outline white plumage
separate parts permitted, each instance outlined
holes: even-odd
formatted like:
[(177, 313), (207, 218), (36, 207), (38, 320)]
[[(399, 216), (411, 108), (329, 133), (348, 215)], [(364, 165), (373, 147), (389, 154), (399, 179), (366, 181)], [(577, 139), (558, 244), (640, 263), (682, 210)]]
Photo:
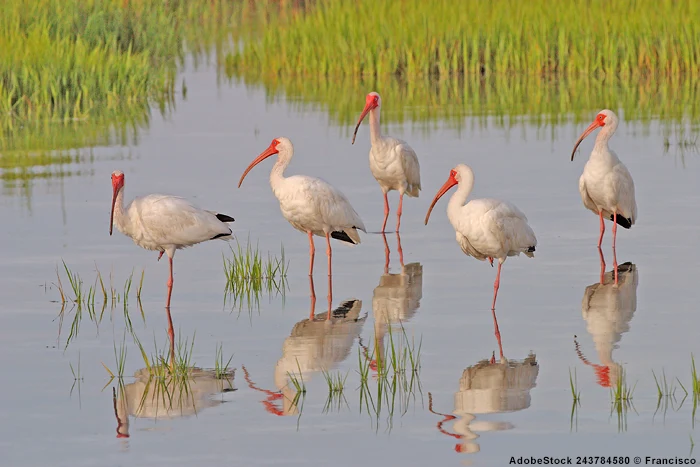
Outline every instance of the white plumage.
[(188, 369), (188, 375), (182, 379), (169, 378), (161, 384), (155, 380), (151, 370), (144, 368), (137, 371), (134, 375), (135, 382), (121, 386), (118, 395), (115, 392), (114, 408), (117, 421), (117, 438), (130, 438), (129, 428), (130, 424), (129, 417), (141, 418), (168, 419), (195, 415), (204, 409), (222, 404), (224, 400), (217, 400), (212, 398), (215, 394), (234, 391), (233, 374), (228, 377), (221, 377), (211, 370), (205, 370), (193, 367)]
[(578, 139), (572, 152), (571, 159), (573, 161), (576, 150), (585, 137), (598, 128), (602, 128), (597, 137), (594, 148), (579, 180), (579, 188), (584, 206), (599, 216), (600, 220), (600, 233), (598, 246), (600, 249), (605, 229), (604, 218), (613, 221), (613, 248), (615, 248), (617, 227), (618, 224), (628, 229), (635, 224), (637, 217), (637, 209), (634, 182), (627, 168), (609, 147), (608, 142), (616, 130), (619, 120), (615, 113), (610, 110), (606, 109), (599, 112), (595, 119)]
[(396, 231), (399, 232), (402, 210), (403, 197), (405, 193), (412, 197), (418, 197), (421, 189), (420, 174), (420, 167), (416, 153), (405, 141), (387, 136), (382, 136), (380, 126), (380, 118), (381, 98), (377, 92), (371, 92), (366, 97), (366, 104), (356, 126), (352, 142), (354, 143), (358, 129), (365, 116), (369, 113), (371, 148), (369, 155), (370, 168), (373, 175), (381, 187), (384, 197), (384, 219), (381, 232), (385, 232), (389, 211), (387, 192), (394, 190), (399, 192), (400, 198), (397, 213), (397, 224)]
[[(605, 387), (614, 386), (622, 372), (622, 366), (613, 360), (613, 350), (617, 348), (623, 334), (630, 330), (630, 323), (636, 310), (637, 304), (638, 271), (636, 265), (629, 263), (623, 263), (617, 267), (615, 271), (606, 272), (599, 282), (586, 287), (581, 305), (582, 315), (587, 325), (587, 330), (594, 342), (600, 364), (592, 364), (579, 352), (579, 357), (594, 368), (599, 384)], [(615, 283), (615, 279), (619, 274), (619, 283)]]
[(166, 307), (170, 306), (173, 278), (173, 257), (176, 250), (188, 247), (208, 240), (217, 239), (227, 240), (231, 238), (232, 231), (226, 223), (235, 221), (232, 217), (214, 212), (201, 209), (181, 197), (158, 194), (153, 194), (136, 198), (124, 208), (124, 174), (120, 171), (113, 171), (112, 176), (113, 194), (110, 224), (110, 236), (114, 225), (121, 232), (131, 238), (135, 244), (145, 249), (159, 251), (159, 260), (164, 252), (169, 256), (170, 270)]
[(492, 262), (495, 257), (499, 262), (497, 277), (494, 284), (494, 295), (492, 309), (495, 309), (496, 296), (499, 287), (501, 267), (508, 256), (516, 256), (523, 253), (530, 257), (534, 256), (537, 241), (525, 215), (514, 204), (494, 199), (475, 199), (464, 205), (473, 188), (474, 176), (470, 167), (460, 164), (451, 171), (448, 179), (436, 195), (425, 218), (426, 225), (432, 210), (437, 201), (452, 187), (458, 184), (459, 188), (451, 198), (447, 208), (448, 217), (455, 230), (457, 241), (464, 253), (481, 261), (488, 259)]
[(268, 157), (278, 153), (278, 158), (271, 171), (270, 182), (273, 192), (279, 201), (282, 214), (294, 228), (308, 234), (310, 245), (310, 264), (309, 275), (313, 273), (313, 262), (315, 251), (312, 235), (325, 236), (327, 241), (328, 271), (331, 276), (331, 256), (330, 237), (353, 244), (359, 244), (361, 241), (358, 230), (365, 231), (365, 227), (362, 221), (347, 199), (340, 191), (321, 179), (300, 175), (285, 177), (284, 172), (293, 155), (293, 146), (289, 139), (281, 137), (273, 140), (269, 147), (250, 164), (243, 174), (238, 185), (240, 187), (245, 177), (253, 167)]

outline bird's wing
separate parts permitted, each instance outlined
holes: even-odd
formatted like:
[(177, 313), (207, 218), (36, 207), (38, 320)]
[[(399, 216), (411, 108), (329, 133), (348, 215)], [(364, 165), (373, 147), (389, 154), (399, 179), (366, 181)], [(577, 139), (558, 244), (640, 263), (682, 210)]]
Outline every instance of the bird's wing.
[(529, 225), (527, 218), (524, 213), (511, 203), (494, 199), (477, 199), (471, 201), (464, 206), (470, 210), (467, 217), (472, 219), (472, 231), (468, 236), (474, 247), (485, 251), (486, 248), (500, 250), (505, 254), (516, 251), (525, 251), (530, 247), (536, 246), (537, 242), (534, 232)]
[(303, 190), (306, 197), (316, 209), (316, 214), (327, 224), (339, 229), (351, 228), (354, 227), (365, 232), (365, 226), (359, 215), (342, 192), (325, 181), (319, 178), (303, 176), (295, 176), (293, 177), (288, 177), (287, 181), (298, 181), (293, 179), (298, 179), (299, 183), (299, 187)]
[(613, 169), (610, 175), (610, 182), (615, 194), (615, 199), (617, 199), (618, 208), (621, 214), (627, 218), (634, 224), (637, 217), (637, 208), (635, 196), (635, 188), (633, 178), (625, 165), (620, 161)]
[(579, 182), (579, 189), (584, 206), (588, 209), (594, 212), (598, 212), (598, 208), (591, 198), (588, 192), (585, 180), (585, 173), (580, 176)]
[(216, 218), (215, 214), (199, 208), (184, 198), (175, 196), (154, 194), (135, 199), (129, 207), (130, 215), (135, 217), (152, 240), (162, 245), (169, 245), (187, 246), (211, 239), (217, 236), (228, 235), (232, 233), (227, 225)]
[(418, 196), (417, 191), (421, 190), (420, 171), (420, 165), (415, 151), (405, 142), (399, 140), (399, 144), (396, 146), (396, 150), (399, 154), (399, 156), (406, 179), (409, 185), (409, 190), (415, 192), (414, 196)]

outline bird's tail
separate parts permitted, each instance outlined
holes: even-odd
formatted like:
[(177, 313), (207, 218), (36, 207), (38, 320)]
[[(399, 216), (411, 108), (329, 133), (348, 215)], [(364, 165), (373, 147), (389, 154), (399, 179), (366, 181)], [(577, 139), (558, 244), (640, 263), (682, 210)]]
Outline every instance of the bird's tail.
[(409, 184), (405, 193), (409, 196), (412, 197), (419, 197), (419, 191), (421, 190), (421, 186), (419, 182), (418, 184)]
[(353, 227), (343, 230), (345, 231), (337, 231), (331, 232), (331, 237), (338, 240), (349, 243), (354, 244), (360, 244), (361, 240), (357, 228)]
[(215, 215), (219, 221), (227, 223), (233, 222), (236, 220), (235, 219), (229, 216), (224, 214), (216, 213)]
[(535, 256), (534, 254), (536, 250), (536, 247), (534, 246), (530, 246), (524, 251), (523, 252), (525, 255), (531, 258), (532, 258)]

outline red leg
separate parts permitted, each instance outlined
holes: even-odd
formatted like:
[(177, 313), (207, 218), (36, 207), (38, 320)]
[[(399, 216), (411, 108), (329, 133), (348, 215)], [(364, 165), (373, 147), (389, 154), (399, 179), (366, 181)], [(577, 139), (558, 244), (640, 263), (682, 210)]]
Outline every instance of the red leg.
[(617, 223), (617, 215), (616, 210), (613, 215), (613, 242), (612, 246), (614, 250), (616, 247), (616, 243)]
[(309, 241), (310, 251), (309, 275), (310, 276), (312, 276), (313, 272), (314, 261), (315, 255), (315, 247), (313, 239), (313, 235), (311, 231), (308, 231), (307, 233)]
[(169, 256), (169, 267), (170, 271), (169, 278), (167, 282), (168, 291), (167, 296), (166, 304), (166, 308), (170, 309), (170, 305), (173, 283), (173, 261), (172, 257)]
[(386, 236), (383, 232), (382, 235), (385, 248), (385, 261), (384, 274), (388, 274), (389, 270), (390, 260), (390, 251), (386, 237)]
[(397, 241), (398, 245), (397, 250), (398, 248), (400, 263), (403, 270), (404, 264), (403, 251), (402, 249), (400, 236), (398, 231), (398, 229), (396, 233), (397, 237)]
[(500, 277), (502, 265), (503, 264), (499, 262), (496, 280), (495, 279), (494, 286), (494, 295), (492, 305), (492, 310), (495, 310), (496, 299), (497, 297), (497, 293), (499, 289), (500, 281)]
[[(599, 238), (598, 247), (599, 249), (601, 247), (604, 234), (605, 230), (605, 226), (602, 209), (600, 212), (599, 210), (600, 226), (600, 234)], [(615, 226), (613, 226), (613, 230), (615, 233)]]
[(403, 193), (401, 193), (399, 198), (399, 202), (397, 212), (397, 222), (396, 231), (398, 234), (400, 227), (401, 217), (402, 213)]
[(387, 193), (384, 193), (384, 219), (381, 231), (383, 233), (385, 232), (387, 220), (388, 220), (389, 210), (389, 206)]
[(162, 257), (164, 253), (164, 251), (160, 251), (159, 255), (158, 256), (157, 261), (161, 261), (160, 260)]
[[(329, 284), (328, 299), (330, 304), (332, 300), (332, 251), (330, 243), (330, 237), (329, 233), (326, 233), (326, 237), (327, 249), (326, 251), (328, 260), (328, 272)], [(330, 308), (329, 311), (330, 313)]]
[(613, 248), (613, 257), (614, 277), (614, 281), (615, 285), (618, 285), (618, 265), (616, 255), (616, 250), (617, 249)]
[(328, 301), (328, 309), (327, 320), (330, 320), (332, 315), (332, 276), (328, 275), (328, 288), (329, 292), (327, 297)]
[(604, 283), (604, 277), (606, 265), (603, 253), (601, 248), (599, 246), (598, 248), (599, 254), (601, 267), (600, 274), (600, 284), (603, 285)]
[(174, 329), (170, 311), (169, 307), (166, 307), (166, 311), (168, 322), (168, 333), (170, 341), (170, 365), (171, 371), (174, 367), (175, 357), (174, 334)]
[(310, 314), (309, 319), (312, 320), (315, 318), (315, 310), (316, 298), (314, 286), (313, 277), (312, 275), (309, 275), (310, 291), (310, 303), (311, 301), (310, 310)]
[[(497, 340), (501, 360), (505, 359), (504, 358), (504, 355), (502, 345), (501, 337), (497, 320), (495, 312), (495, 308), (492, 309), (492, 313), (494, 324), (494, 330), (495, 336)], [(492, 363), (496, 360), (492, 358)], [(494, 299), (494, 305), (495, 303), (495, 297)]]

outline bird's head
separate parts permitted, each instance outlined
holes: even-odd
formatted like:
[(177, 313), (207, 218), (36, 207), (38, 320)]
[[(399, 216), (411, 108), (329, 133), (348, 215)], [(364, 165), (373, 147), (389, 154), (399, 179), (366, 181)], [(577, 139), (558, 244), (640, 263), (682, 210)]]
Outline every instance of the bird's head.
[(431, 213), (436, 203), (444, 194), (457, 184), (465, 182), (473, 183), (473, 173), (470, 167), (464, 164), (459, 164), (451, 170), (447, 180), (439, 190), (434, 198), (426, 215), (424, 223), (427, 225)]
[(361, 123), (367, 114), (372, 110), (381, 106), (381, 99), (380, 95), (376, 92), (370, 92), (366, 97), (366, 101), (365, 106), (359, 118), (353, 135), (352, 144), (354, 144), (357, 132)]
[(238, 185), (240, 187), (245, 177), (252, 169), (255, 166), (270, 156), (281, 153), (284, 154), (291, 154), (293, 151), (293, 146), (290, 140), (285, 137), (279, 137), (274, 139), (273, 139), (268, 148), (264, 151), (255, 159), (251, 163), (246, 169), (240, 179)]
[(119, 192), (124, 186), (124, 173), (118, 170), (116, 170), (111, 174), (111, 178), (113, 190), (113, 194), (111, 206), (110, 223), (110, 235), (112, 235), (113, 229), (113, 222), (114, 212), (117, 196)]
[(607, 127), (610, 134), (614, 132), (617, 127), (619, 119), (613, 111), (608, 109), (604, 109), (599, 112), (598, 113), (593, 121), (579, 137), (575, 145), (571, 155), (571, 161), (573, 161), (577, 148), (586, 137), (595, 130), (601, 127)]

